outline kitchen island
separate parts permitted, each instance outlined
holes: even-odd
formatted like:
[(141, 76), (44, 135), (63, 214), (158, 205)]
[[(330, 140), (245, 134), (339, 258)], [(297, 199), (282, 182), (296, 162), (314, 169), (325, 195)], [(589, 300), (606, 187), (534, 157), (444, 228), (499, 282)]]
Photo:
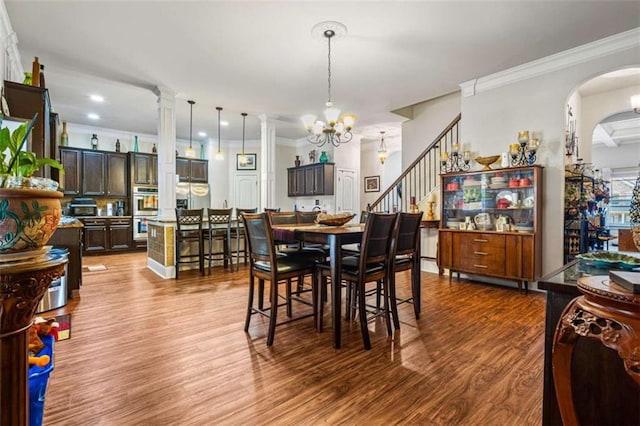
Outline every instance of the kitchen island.
[(55, 232), (48, 242), (48, 245), (60, 248), (65, 248), (69, 250), (69, 260), (67, 272), (67, 298), (73, 298), (80, 289), (82, 285), (82, 252), (83, 230), (84, 226), (81, 221), (71, 216), (62, 216)]

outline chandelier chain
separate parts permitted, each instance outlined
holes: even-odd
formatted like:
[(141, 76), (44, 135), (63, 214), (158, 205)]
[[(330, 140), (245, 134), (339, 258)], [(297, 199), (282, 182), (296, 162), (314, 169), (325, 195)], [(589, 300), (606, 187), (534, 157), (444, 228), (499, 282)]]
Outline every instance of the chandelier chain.
[(331, 102), (331, 35), (330, 35), (326, 38), (328, 38), (328, 102)]

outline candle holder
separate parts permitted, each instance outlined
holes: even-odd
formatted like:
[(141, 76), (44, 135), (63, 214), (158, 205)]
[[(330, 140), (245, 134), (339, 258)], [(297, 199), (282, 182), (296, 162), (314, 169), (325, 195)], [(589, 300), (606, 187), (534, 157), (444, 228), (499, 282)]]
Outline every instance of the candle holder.
[(428, 210), (426, 218), (426, 220), (433, 220), (435, 219), (435, 215), (434, 210), (435, 201), (429, 201), (427, 202), (428, 206)]
[(441, 173), (457, 172), (462, 171), (468, 171), (470, 167), (469, 165), (471, 158), (471, 151), (464, 151), (461, 155), (458, 151), (458, 144), (452, 144), (452, 153), (442, 152), (440, 155), (440, 159)]
[(529, 139), (529, 131), (522, 131), (518, 133), (518, 144), (510, 144), (511, 166), (530, 166), (534, 164), (536, 160), (536, 153), (539, 146), (539, 141), (536, 139)]

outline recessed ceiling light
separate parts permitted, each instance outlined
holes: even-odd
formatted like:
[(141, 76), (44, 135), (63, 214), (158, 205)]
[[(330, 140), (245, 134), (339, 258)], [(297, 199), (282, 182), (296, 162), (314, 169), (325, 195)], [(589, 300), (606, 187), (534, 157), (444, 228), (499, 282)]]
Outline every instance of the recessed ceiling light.
[(96, 120), (100, 119), (100, 116), (97, 114), (93, 113), (89, 113), (88, 112), (87, 117), (92, 120)]
[(222, 126), (228, 126), (229, 124), (229, 122), (227, 121), (221, 121), (220, 124)]
[(90, 99), (95, 102), (104, 102), (104, 97), (101, 96), (96, 94), (92, 94), (91, 96), (90, 94)]
[(201, 137), (206, 137), (207, 135), (207, 133), (203, 131), (201, 131), (197, 134)]

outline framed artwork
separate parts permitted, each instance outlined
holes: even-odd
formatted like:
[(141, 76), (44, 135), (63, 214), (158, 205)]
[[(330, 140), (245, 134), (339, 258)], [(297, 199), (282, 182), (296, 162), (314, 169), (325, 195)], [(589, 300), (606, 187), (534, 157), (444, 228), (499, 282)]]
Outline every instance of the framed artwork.
[(380, 190), (380, 176), (368, 176), (364, 178), (364, 182), (365, 192), (379, 192)]
[(256, 170), (256, 162), (257, 154), (253, 153), (245, 153), (246, 159), (247, 159), (246, 164), (240, 164), (240, 158), (242, 154), (236, 154), (236, 170)]

